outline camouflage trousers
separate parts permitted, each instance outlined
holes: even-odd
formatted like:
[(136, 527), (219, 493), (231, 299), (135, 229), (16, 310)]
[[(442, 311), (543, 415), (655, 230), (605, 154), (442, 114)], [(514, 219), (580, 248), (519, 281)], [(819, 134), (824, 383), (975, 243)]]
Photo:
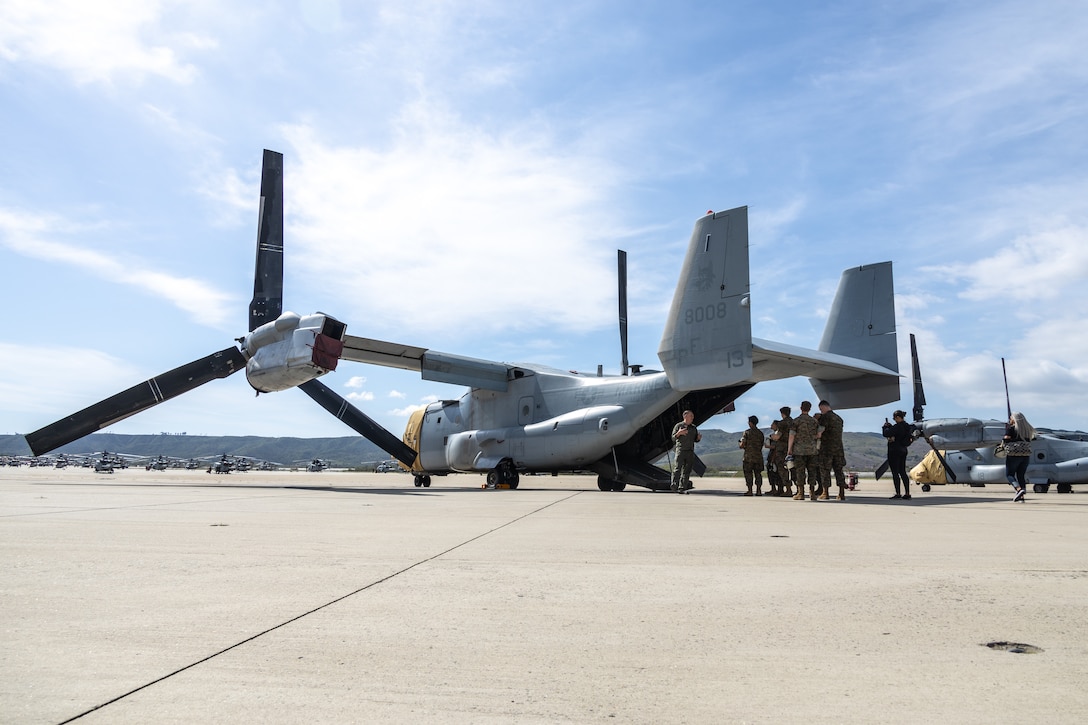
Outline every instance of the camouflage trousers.
[(845, 457), (841, 454), (824, 454), (822, 452), (818, 456), (818, 465), (820, 477), (820, 482), (824, 491), (829, 491), (831, 483), (831, 477), (833, 472), (837, 486), (841, 489), (846, 487), (844, 471)]

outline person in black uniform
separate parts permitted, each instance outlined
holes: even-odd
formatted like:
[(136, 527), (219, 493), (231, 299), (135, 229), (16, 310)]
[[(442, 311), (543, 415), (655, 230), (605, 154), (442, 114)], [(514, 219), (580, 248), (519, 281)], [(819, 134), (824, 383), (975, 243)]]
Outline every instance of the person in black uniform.
[(882, 430), (882, 435), (888, 440), (887, 455), (890, 470), (892, 474), (895, 493), (891, 498), (898, 499), (911, 500), (909, 489), (909, 478), (906, 471), (906, 460), (908, 448), (914, 438), (914, 427), (905, 421), (906, 413), (901, 410), (896, 410), (893, 414), (894, 423), (889, 423), (886, 418)]

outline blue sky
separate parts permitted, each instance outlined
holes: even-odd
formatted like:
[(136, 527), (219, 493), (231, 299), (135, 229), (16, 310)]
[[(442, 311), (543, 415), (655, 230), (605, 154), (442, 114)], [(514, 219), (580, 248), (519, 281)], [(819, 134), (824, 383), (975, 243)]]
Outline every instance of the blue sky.
[[(0, 6), (0, 254), (6, 322), (0, 334), (0, 432), (28, 432), (158, 373), (225, 347), (244, 332), (251, 290), (262, 148), (285, 153), (286, 309), (328, 312), (348, 323), (349, 333), (489, 359), (614, 372), (620, 367), (615, 298), (615, 248), (629, 251), (631, 360), (654, 368), (662, 327), (693, 221), (707, 211), (749, 205), (754, 335), (815, 348), (842, 269), (889, 258), (894, 262), (901, 368), (909, 373), (908, 332), (918, 334), (931, 416), (1004, 416), (1000, 358), (1007, 358), (1013, 404), (1038, 425), (1088, 429), (1088, 337), (1082, 334), (1088, 266), (1088, 25), (1080, 2), (412, 2), (279, 2), (8, 0)], [(117, 424), (113, 432), (325, 436), (351, 434), (297, 390), (259, 397), (238, 374)], [(465, 392), (401, 371), (345, 363), (325, 381), (399, 435), (410, 408)], [(779, 405), (813, 397), (805, 380), (760, 384), (710, 426), (739, 431), (749, 413), (769, 422)], [(844, 413), (848, 430), (875, 430), (895, 406)]]

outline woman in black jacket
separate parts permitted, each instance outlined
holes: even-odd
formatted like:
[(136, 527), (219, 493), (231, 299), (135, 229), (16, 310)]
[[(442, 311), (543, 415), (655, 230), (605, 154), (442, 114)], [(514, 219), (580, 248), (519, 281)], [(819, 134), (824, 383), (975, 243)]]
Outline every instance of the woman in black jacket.
[[(888, 440), (887, 455), (890, 470), (892, 474), (895, 493), (891, 498), (898, 499), (911, 500), (909, 489), (909, 478), (906, 471), (906, 460), (908, 448), (913, 441), (913, 426), (905, 422), (906, 413), (900, 409), (893, 413), (894, 425), (886, 419), (882, 429), (882, 434)], [(900, 485), (902, 480), (902, 496)]]

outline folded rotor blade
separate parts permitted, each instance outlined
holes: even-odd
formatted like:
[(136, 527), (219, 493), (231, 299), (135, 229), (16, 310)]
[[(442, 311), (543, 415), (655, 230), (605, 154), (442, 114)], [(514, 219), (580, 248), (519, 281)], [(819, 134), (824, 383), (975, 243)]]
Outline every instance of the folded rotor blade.
[(35, 455), (41, 455), (202, 385), (215, 379), (224, 378), (237, 371), (245, 368), (246, 360), (236, 347), (231, 347), (157, 376), (25, 436), (27, 442)]
[(617, 250), (618, 290), (619, 329), (621, 348), (621, 361), (622, 375), (627, 376), (629, 371), (628, 348), (628, 316), (627, 293), (627, 253), (623, 250)]
[(298, 386), (304, 392), (325, 409), (367, 439), (408, 467), (412, 467), (418, 454), (410, 447), (331, 389), (315, 379)]
[(916, 423), (924, 420), (924, 408), (926, 401), (922, 381), (915, 336), (912, 332), (910, 335), (910, 343), (912, 363), (913, 393), (913, 409), (912, 407), (913, 418)]
[(249, 309), (249, 331), (253, 330), (265, 323), (277, 319), (282, 312), (283, 266), (283, 155), (266, 149), (263, 158), (260, 208), (253, 297)]

